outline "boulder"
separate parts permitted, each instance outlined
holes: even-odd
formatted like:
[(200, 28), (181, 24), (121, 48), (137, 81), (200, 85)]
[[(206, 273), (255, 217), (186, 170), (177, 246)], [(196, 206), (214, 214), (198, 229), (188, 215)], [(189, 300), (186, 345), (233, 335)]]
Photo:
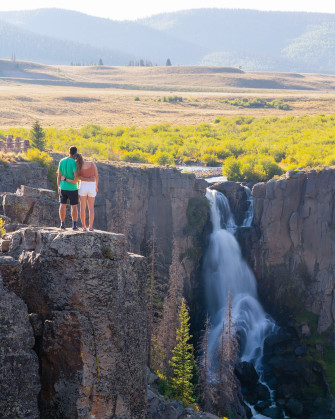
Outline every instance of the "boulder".
[(247, 387), (254, 387), (258, 381), (259, 377), (255, 369), (253, 364), (249, 362), (244, 361), (239, 363), (238, 363), (235, 368), (235, 373), (239, 380), (242, 386)]

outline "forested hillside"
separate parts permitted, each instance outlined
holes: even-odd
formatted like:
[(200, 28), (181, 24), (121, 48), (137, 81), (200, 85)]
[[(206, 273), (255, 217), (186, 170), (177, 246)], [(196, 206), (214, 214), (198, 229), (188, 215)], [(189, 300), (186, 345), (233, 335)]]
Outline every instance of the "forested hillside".
[(72, 64), (87, 64), (98, 63), (101, 58), (104, 63), (110, 63), (114, 65), (124, 65), (134, 58), (132, 55), (123, 53), (105, 48), (99, 48), (82, 43), (59, 39), (48, 36), (42, 35), (20, 28), (16, 26), (0, 20), (0, 57), (7, 58), (17, 58), (21, 60), (40, 62), (46, 64), (62, 64), (67, 65)]
[(55, 9), (37, 9), (39, 10), (16, 12), (0, 12), (0, 19), (12, 25), (8, 30), (2, 29), (0, 54), (2, 58), (9, 58), (14, 53), (21, 59), (57, 64), (75, 62), (80, 58), (85, 65), (96, 60), (97, 55), (102, 56), (104, 63), (111, 65), (121, 65), (139, 62), (142, 58), (142, 64), (165, 65), (168, 57), (173, 65), (212, 65), (241, 67), (248, 71), (281, 71), (335, 73), (334, 59), (335, 39), (335, 14), (329, 14), (298, 12), (265, 12), (250, 10), (204, 9), (191, 10), (157, 15), (136, 21), (117, 21), (90, 16), (77, 12)]

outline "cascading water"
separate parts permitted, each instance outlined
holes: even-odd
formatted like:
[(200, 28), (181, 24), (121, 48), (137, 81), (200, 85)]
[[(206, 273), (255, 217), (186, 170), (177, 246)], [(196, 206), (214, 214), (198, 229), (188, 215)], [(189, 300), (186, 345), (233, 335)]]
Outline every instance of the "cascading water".
[[(210, 236), (208, 248), (204, 260), (204, 271), (207, 305), (212, 325), (208, 346), (208, 353), (214, 360), (225, 316), (225, 312), (228, 300), (228, 294), (230, 289), (232, 302), (232, 315), (240, 336), (242, 360), (251, 362), (262, 379), (262, 364), (263, 346), (265, 338), (276, 330), (276, 326), (273, 320), (264, 311), (258, 300), (256, 282), (254, 275), (242, 257), (240, 247), (234, 236), (237, 227), (227, 199), (223, 194), (214, 190), (207, 189), (206, 196), (210, 203), (211, 211), (211, 220), (213, 227), (213, 231)], [(251, 226), (252, 216), (248, 210), (246, 219), (242, 226)]]

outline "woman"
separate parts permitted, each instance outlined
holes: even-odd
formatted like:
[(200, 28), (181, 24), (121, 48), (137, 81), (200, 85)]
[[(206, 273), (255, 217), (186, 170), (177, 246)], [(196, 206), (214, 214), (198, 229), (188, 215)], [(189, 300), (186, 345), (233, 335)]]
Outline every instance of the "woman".
[(86, 207), (88, 207), (89, 217), (89, 224), (88, 231), (94, 231), (93, 227), (94, 217), (94, 203), (96, 194), (98, 191), (98, 172), (96, 166), (93, 162), (89, 161), (85, 161), (80, 153), (76, 153), (74, 157), (77, 164), (77, 170), (75, 179), (73, 180), (65, 179), (71, 183), (76, 183), (80, 179), (80, 187), (78, 192), (80, 203), (80, 215), (83, 231), (87, 231), (86, 218)]

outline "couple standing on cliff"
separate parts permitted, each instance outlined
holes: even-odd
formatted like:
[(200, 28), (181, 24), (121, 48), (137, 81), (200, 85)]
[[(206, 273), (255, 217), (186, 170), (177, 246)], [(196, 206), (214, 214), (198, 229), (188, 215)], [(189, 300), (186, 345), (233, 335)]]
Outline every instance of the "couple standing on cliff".
[[(69, 156), (60, 161), (58, 169), (57, 181), (60, 206), (59, 211), (59, 215), (61, 223), (60, 228), (65, 230), (66, 205), (68, 200), (70, 201), (73, 230), (78, 230), (77, 222), (78, 218), (78, 195), (80, 202), (80, 217), (83, 231), (94, 231), (93, 227), (94, 217), (94, 203), (96, 194), (98, 191), (98, 172), (96, 166), (93, 162), (84, 160), (81, 154), (77, 152), (77, 148), (73, 146), (69, 148)], [(86, 226), (86, 207), (88, 207), (89, 217), (89, 227)]]

